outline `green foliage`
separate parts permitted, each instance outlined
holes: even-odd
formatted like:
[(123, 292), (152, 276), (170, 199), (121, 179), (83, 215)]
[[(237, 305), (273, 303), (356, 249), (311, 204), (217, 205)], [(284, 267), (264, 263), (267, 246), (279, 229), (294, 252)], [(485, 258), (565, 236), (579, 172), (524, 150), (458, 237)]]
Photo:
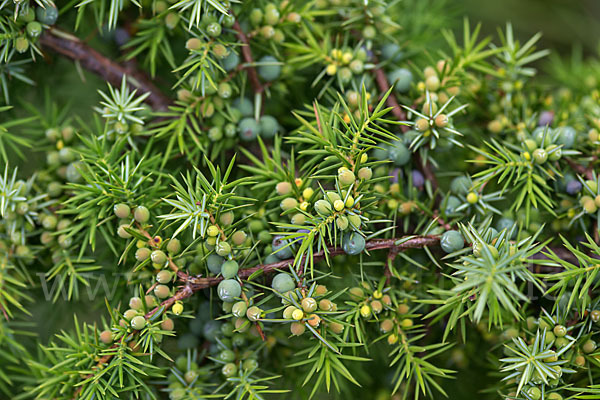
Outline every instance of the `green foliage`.
[(539, 49), (540, 33), (522, 40), (510, 23), (493, 35), (465, 18), (457, 26), (454, 5), (442, 0), (320, 0), (232, 1), (202, 0), (80, 0), (55, 4), (48, 0), (18, 0), (0, 2), (0, 77), (5, 105), (0, 107), (0, 395), (16, 399), (321, 399), (353, 397), (378, 400), (460, 398), (527, 400), (597, 399), (599, 364), (600, 178), (597, 173), (600, 138), (600, 62), (575, 50), (569, 62), (549, 49)]

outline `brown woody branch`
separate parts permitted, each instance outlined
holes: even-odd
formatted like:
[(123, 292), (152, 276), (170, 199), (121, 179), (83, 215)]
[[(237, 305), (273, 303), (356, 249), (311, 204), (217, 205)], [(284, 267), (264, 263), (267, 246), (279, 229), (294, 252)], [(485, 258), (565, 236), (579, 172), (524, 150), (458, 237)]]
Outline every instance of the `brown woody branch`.
[(157, 110), (165, 110), (171, 102), (144, 74), (130, 67), (126, 67), (116, 62), (101, 54), (78, 38), (55, 28), (49, 28), (40, 36), (40, 42), (42, 46), (70, 59), (77, 62), (84, 68), (98, 75), (114, 86), (120, 86), (123, 76), (127, 76), (130, 87), (137, 90), (141, 93), (149, 93), (146, 102)]
[[(196, 292), (219, 284), (224, 279), (221, 277), (204, 277), (190, 276), (180, 271), (177, 273), (178, 279), (185, 284), (176, 292), (174, 296), (164, 301), (158, 306), (146, 314), (147, 318), (155, 314), (160, 310), (165, 310), (171, 307), (175, 302), (191, 296)], [(392, 249), (395, 253), (413, 248), (421, 248), (439, 244), (439, 236), (416, 236), (399, 244), (396, 243), (401, 239), (394, 238), (390, 239), (375, 239), (368, 242), (365, 247), (366, 251), (371, 251), (385, 249)], [(247, 278), (258, 271), (262, 271), (264, 275), (280, 269), (286, 269), (293, 265), (295, 259), (287, 259), (275, 263), (258, 265), (251, 268), (242, 269), (238, 272), (238, 276), (241, 280)], [(341, 248), (337, 247), (330, 247), (327, 251), (327, 256), (334, 256), (345, 254)], [(313, 260), (317, 261), (325, 258), (325, 252), (321, 251), (313, 254)]]
[(243, 31), (237, 19), (232, 28), (236, 31), (238, 38), (243, 45), (241, 47), (242, 55), (247, 65), (246, 69), (248, 74), (249, 79), (255, 93), (261, 93), (264, 91), (264, 87), (261, 83), (256, 70), (254, 66), (254, 62), (250, 47), (250, 43), (248, 37)]
[[(393, 92), (392, 91), (386, 100), (386, 104), (390, 107), (392, 107), (391, 111), (398, 121), (406, 121), (406, 114), (400, 106)], [(379, 88), (382, 93), (386, 93), (390, 88), (387, 78), (383, 70), (378, 67), (374, 68), (375, 79), (377, 84)], [(408, 126), (402, 124), (401, 129), (404, 133), (409, 130)], [(377, 60), (374, 60), (374, 63), (377, 64)]]

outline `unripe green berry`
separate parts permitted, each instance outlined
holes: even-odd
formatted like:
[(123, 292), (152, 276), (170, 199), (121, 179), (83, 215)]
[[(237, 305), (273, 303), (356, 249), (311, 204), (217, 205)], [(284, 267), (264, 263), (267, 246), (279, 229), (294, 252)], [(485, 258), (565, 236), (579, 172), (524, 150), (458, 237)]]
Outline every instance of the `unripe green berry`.
[(254, 118), (247, 117), (241, 120), (238, 125), (238, 130), (241, 140), (246, 141), (251, 141), (255, 139), (260, 132), (260, 126)]
[(134, 317), (138, 315), (138, 311), (133, 309), (129, 309), (125, 311), (123, 315), (124, 317), (127, 321), (131, 321)]
[(131, 327), (136, 330), (140, 330), (144, 328), (146, 324), (146, 319), (142, 316), (136, 316), (132, 318), (131, 323)]
[(221, 241), (216, 245), (215, 250), (216, 254), (223, 257), (229, 255), (231, 252), (231, 247), (228, 242), (222, 241)]
[(181, 244), (179, 240), (175, 238), (173, 238), (169, 240), (166, 247), (168, 252), (172, 254), (178, 254), (181, 249)]
[(380, 329), (382, 333), (387, 333), (391, 331), (394, 327), (394, 325), (393, 321), (389, 319), (384, 319), (380, 324)]
[(237, 368), (236, 364), (232, 363), (227, 363), (229, 364), (225, 364), (222, 368), (222, 374), (226, 377), (230, 377), (234, 376), (237, 372)]
[(553, 330), (553, 334), (554, 333), (556, 337), (564, 337), (567, 333), (567, 329), (562, 325), (556, 325)]
[[(259, 60), (258, 73), (260, 77), (264, 80), (268, 82), (276, 80), (280, 76), (281, 72), (281, 66), (279, 62), (275, 57), (271, 56), (264, 56)], [(269, 38), (273, 36), (275, 32), (272, 27), (266, 26), (260, 31), (264, 34), (265, 30), (270, 34)]]
[(104, 344), (108, 344), (112, 343), (112, 335), (111, 331), (107, 330), (101, 332), (100, 336), (99, 334), (100, 342), (101, 340)]
[(255, 8), (251, 10), (249, 17), (250, 21), (253, 26), (257, 26), (261, 24), (263, 19), (263, 14), (262, 10), (258, 8)]
[(373, 173), (370, 167), (363, 167), (359, 169), (358, 174), (358, 178), (364, 180), (368, 180), (372, 178)]
[(129, 303), (129, 307), (134, 310), (140, 310), (143, 308), (143, 304), (141, 299), (138, 297), (131, 297)]
[(239, 266), (237, 262), (233, 260), (228, 260), (223, 263), (221, 267), (221, 272), (222, 276), (226, 279), (230, 279), (235, 277), (237, 275), (239, 268)]
[(36, 12), (37, 20), (41, 23), (47, 25), (54, 25), (58, 17), (58, 12), (57, 8), (50, 4), (47, 4), (43, 7), (37, 7)]
[(466, 199), (469, 204), (474, 204), (479, 200), (479, 196), (475, 192), (471, 192), (467, 194)]
[(306, 313), (310, 313), (315, 311), (317, 308), (317, 303), (315, 299), (311, 297), (307, 297), (302, 300), (301, 304), (303, 309)]
[(371, 316), (372, 312), (372, 310), (370, 306), (365, 304), (360, 309), (360, 313), (363, 318), (368, 318)]
[(306, 328), (304, 324), (299, 322), (294, 322), (290, 324), (290, 330), (293, 336), (298, 336), (302, 335), (305, 331)]
[(217, 37), (221, 34), (222, 30), (221, 26), (219, 23), (215, 22), (211, 23), (206, 27), (206, 30), (209, 36), (213, 37)]
[(239, 318), (245, 316), (246, 314), (247, 309), (247, 305), (245, 301), (241, 301), (234, 303), (232, 309), (232, 313), (234, 316)]
[(323, 216), (327, 216), (331, 214), (332, 213), (332, 209), (331, 205), (328, 201), (324, 200), (318, 200), (315, 204), (315, 209), (317, 213)]
[(538, 164), (542, 164), (546, 162), (548, 158), (548, 156), (545, 150), (540, 148), (535, 150), (534, 149), (533, 155), (534, 161)]
[(151, 254), (151, 250), (145, 247), (144, 247), (137, 249), (135, 255), (136, 260), (140, 262), (144, 261), (149, 258)]
[(157, 273), (156, 278), (157, 282), (159, 282), (161, 284), (166, 284), (170, 282), (172, 278), (172, 274), (170, 271), (166, 270), (162, 270)]
[(296, 199), (289, 197), (284, 199), (283, 199), (280, 204), (280, 208), (284, 211), (290, 210), (295, 208), (299, 205)]
[(363, 236), (356, 232), (351, 232), (344, 235), (342, 242), (342, 248), (346, 254), (351, 255), (356, 255), (360, 253), (364, 250), (366, 244), (365, 239)]
[(230, 363), (234, 361), (235, 359), (235, 354), (233, 351), (229, 350), (223, 350), (223, 351), (219, 353), (218, 358), (219, 360), (224, 362), (226, 363)]
[(246, 312), (246, 316), (250, 321), (254, 322), (260, 319), (260, 318), (262, 311), (259, 307), (255, 306), (251, 306), (253, 307), (248, 308)]
[(541, 399), (542, 394), (540, 389), (537, 387), (531, 387), (527, 389), (527, 395), (533, 400), (537, 400)]
[(583, 352), (587, 354), (591, 353), (595, 351), (597, 346), (595, 341), (591, 340), (588, 340), (583, 344), (582, 348)]
[(342, 323), (335, 322), (331, 322), (329, 325), (330, 330), (336, 334), (340, 334), (342, 333), (344, 329), (344, 325), (340, 324)]
[(150, 256), (153, 263), (163, 265), (165, 264), (167, 260), (167, 256), (166, 255), (163, 251), (159, 250), (155, 250), (154, 252), (153, 250)]
[(135, 208), (134, 213), (134, 219), (138, 222), (142, 224), (148, 222), (150, 215), (149, 210), (144, 206), (139, 206)]
[(342, 186), (348, 186), (354, 183), (355, 181), (355, 176), (353, 172), (346, 168), (341, 168), (339, 172), (338, 173), (338, 179)]
[(29, 48), (29, 40), (24, 36), (20, 36), (15, 39), (14, 47), (17, 52), (22, 54), (26, 52)]
[(272, 281), (271, 286), (276, 292), (283, 293), (287, 292), (294, 289), (296, 285), (292, 277), (285, 273), (281, 272), (274, 277)]
[[(268, 39), (273, 38), (274, 34), (275, 36), (275, 31), (273, 27), (269, 25), (265, 25), (260, 29), (260, 33), (264, 38)], [(267, 56), (265, 57), (269, 57), (271, 56)]]
[(445, 232), (442, 236), (440, 240), (440, 244), (443, 250), (447, 253), (451, 253), (459, 250), (464, 247), (464, 240), (462, 234), (459, 232), (454, 230), (450, 230)]
[(58, 238), (58, 244), (63, 248), (65, 248), (70, 247), (73, 241), (72, 236), (69, 236), (65, 234), (61, 234)]
[(169, 296), (170, 290), (168, 286), (162, 284), (158, 284), (154, 289), (154, 293), (157, 298), (162, 299), (163, 299)]
[(128, 205), (127, 204), (119, 203), (121, 204), (116, 204), (113, 209), (115, 216), (120, 219), (124, 219), (127, 218), (130, 214), (130, 209)]
[(187, 40), (186, 44), (186, 48), (191, 51), (195, 51), (199, 50), (203, 47), (203, 43), (200, 39), (196, 38), (191, 38)]
[(36, 38), (40, 36), (42, 32), (42, 26), (39, 22), (35, 21), (34, 21), (27, 23), (26, 30), (28, 35), (32, 38)]

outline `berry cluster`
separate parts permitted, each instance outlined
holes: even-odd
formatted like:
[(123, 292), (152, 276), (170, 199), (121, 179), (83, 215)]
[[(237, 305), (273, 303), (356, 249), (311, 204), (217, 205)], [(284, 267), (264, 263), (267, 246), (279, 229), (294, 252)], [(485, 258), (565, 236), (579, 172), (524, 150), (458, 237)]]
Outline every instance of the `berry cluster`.
[[(19, 53), (26, 53), (30, 48), (30, 44), (35, 44), (44, 30), (43, 29), (55, 24), (58, 18), (58, 10), (52, 3), (34, 7), (25, 2), (18, 10), (17, 18), (15, 19), (16, 25), (19, 29), (19, 34), (14, 39), (14, 49)], [(30, 51), (34, 51), (33, 45)], [(36, 48), (35, 52), (40, 52)]]

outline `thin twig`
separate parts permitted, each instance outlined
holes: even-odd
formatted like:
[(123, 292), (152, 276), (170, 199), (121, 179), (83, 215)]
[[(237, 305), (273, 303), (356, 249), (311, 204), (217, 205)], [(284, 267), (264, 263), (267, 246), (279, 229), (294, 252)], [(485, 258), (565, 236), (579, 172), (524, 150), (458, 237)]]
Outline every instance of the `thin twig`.
[[(393, 109), (391, 111), (398, 121), (406, 121), (406, 114), (400, 106), (393, 92), (386, 98), (386, 104)], [(378, 67), (374, 68), (375, 79), (380, 90), (384, 94), (391, 88), (388, 82), (384, 72)], [(404, 133), (409, 130), (409, 127), (405, 125), (401, 125), (401, 129)], [(374, 60), (374, 63), (377, 64), (377, 60)]]
[(70, 59), (77, 62), (84, 68), (98, 75), (114, 86), (118, 87), (121, 83), (123, 76), (128, 76), (127, 82), (133, 89), (137, 89), (141, 93), (150, 93), (146, 100), (155, 110), (166, 110), (171, 102), (144, 74), (139, 71), (125, 67), (101, 54), (97, 51), (75, 36), (51, 27), (43, 32), (40, 38), (40, 42), (42, 46)]
[(249, 39), (243, 31), (237, 19), (232, 28), (236, 31), (238, 38), (242, 44), (241, 49), (243, 57), (247, 65), (246, 69), (248, 74), (249, 79), (255, 94), (261, 94), (264, 90), (264, 88), (260, 81), (255, 67), (254, 66), (254, 62), (250, 47)]

